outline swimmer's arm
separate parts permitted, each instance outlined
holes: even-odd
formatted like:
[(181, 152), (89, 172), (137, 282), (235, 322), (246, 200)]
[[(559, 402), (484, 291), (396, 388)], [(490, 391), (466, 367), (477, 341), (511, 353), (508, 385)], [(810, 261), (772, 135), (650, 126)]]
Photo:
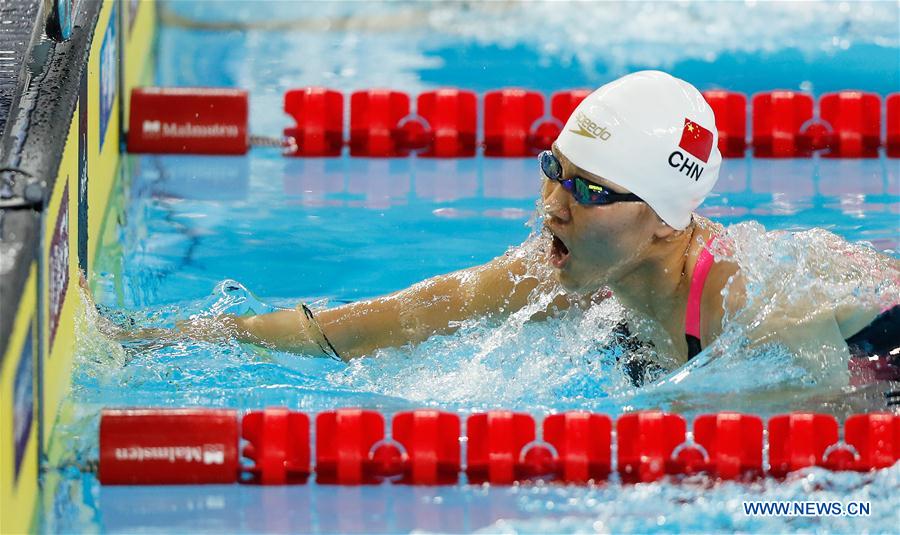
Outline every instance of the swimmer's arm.
[[(332, 346), (339, 357), (347, 360), (371, 353), (377, 349), (421, 342), (434, 334), (449, 334), (457, 330), (462, 321), (485, 316), (503, 317), (518, 312), (529, 303), (529, 297), (536, 289), (540, 294), (553, 296), (548, 305), (530, 315), (529, 320), (539, 321), (569, 307), (571, 303), (556, 282), (549, 277), (535, 277), (545, 259), (544, 242), (538, 242), (525, 245), (485, 264), (448, 274), (437, 276), (386, 296), (348, 304), (316, 312), (311, 328), (299, 311), (284, 311), (247, 318), (235, 318), (242, 340), (308, 354), (327, 354), (323, 347)], [(610, 295), (605, 291), (582, 298), (582, 306), (601, 301)], [(320, 333), (321, 337), (316, 343), (309, 339)]]
[(214, 342), (225, 342), (233, 338), (243, 342), (267, 346), (283, 350), (314, 354), (320, 353), (322, 349), (315, 343), (316, 337), (311, 325), (301, 310), (282, 310), (258, 316), (240, 317), (228, 314), (216, 317), (201, 317), (176, 322), (175, 328), (148, 328), (128, 329), (118, 325), (99, 313), (85, 276), (82, 272), (79, 277), (80, 294), (84, 302), (86, 310), (99, 332), (108, 338), (122, 342), (149, 340), (172, 343), (187, 339)]
[[(485, 264), (445, 275), (437, 276), (387, 296), (349, 304), (317, 312), (314, 317), (307, 317), (302, 307), (247, 317), (228, 315), (198, 318), (177, 322), (175, 329), (143, 329), (128, 331), (110, 323), (108, 336), (121, 341), (147, 339), (176, 341), (182, 339), (222, 342), (232, 339), (280, 350), (312, 355), (327, 355), (331, 344), (340, 358), (347, 360), (371, 353), (375, 349), (421, 342), (435, 334), (448, 334), (457, 330), (459, 322), (482, 316), (511, 314), (526, 306), (530, 293), (541, 284), (549, 293), (557, 289), (555, 281), (540, 281), (529, 274), (533, 262), (543, 262), (541, 251), (531, 251), (524, 255), (514, 250)], [(561, 294), (554, 298), (547, 309), (536, 312), (530, 319), (539, 320), (569, 306), (568, 298)], [(87, 285), (83, 283), (85, 294), (93, 305)]]
[[(227, 315), (212, 321), (225, 321), (225, 331), (231, 333), (241, 342), (257, 344), (280, 350), (315, 355), (327, 354), (327, 346), (320, 329), (315, 320), (306, 316), (301, 305), (292, 310), (281, 310), (270, 313), (246, 317), (239, 317)], [(201, 337), (210, 330), (201, 328), (198, 333)], [(186, 326), (180, 326), (184, 333)]]
[(719, 261), (712, 265), (703, 289), (701, 305), (701, 344), (704, 348), (709, 346), (723, 332), (723, 321), (727, 313), (730, 318), (743, 309), (746, 304), (746, 284), (737, 264), (725, 261)]
[[(737, 265), (725, 263), (721, 266), (716, 264), (717, 283), (706, 286), (703, 301), (704, 312), (709, 312), (703, 320), (704, 347), (713, 342), (723, 331), (722, 320), (726, 313), (733, 318), (739, 314), (749, 323), (746, 333), (751, 348), (773, 343), (779, 344), (803, 361), (803, 357), (808, 356), (814, 359), (806, 363), (809, 369), (815, 369), (821, 378), (828, 375), (827, 370), (831, 369), (835, 378), (847, 370), (842, 357), (846, 355), (846, 345), (834, 313), (830, 308), (819, 307), (814, 303), (798, 303), (788, 310), (750, 311), (749, 316), (744, 309), (747, 305), (746, 282)], [(823, 360), (819, 357), (831, 351), (836, 357)], [(720, 288), (728, 288), (723, 293)]]
[[(313, 355), (328, 355), (330, 345), (341, 359), (347, 360), (368, 354), (379, 348), (400, 346), (420, 342), (435, 334), (448, 334), (454, 332), (462, 321), (483, 316), (512, 314), (526, 306), (531, 292), (540, 286), (548, 292), (559, 291), (557, 284), (551, 280), (539, 280), (531, 274), (534, 262), (543, 262), (541, 251), (533, 251), (526, 255), (509, 253), (480, 266), (432, 278), (387, 296), (349, 304), (318, 312), (314, 317), (308, 317), (300, 304), (295, 310), (284, 310), (248, 317), (225, 315), (214, 318), (199, 318), (178, 322), (175, 329), (149, 329), (113, 335), (117, 339), (143, 339), (174, 340), (183, 338), (219, 342), (235, 339), (280, 350)], [(531, 320), (540, 320), (570, 306), (568, 298), (559, 292), (546, 308), (533, 313)], [(585, 299), (595, 301), (604, 299), (606, 294), (600, 293)]]
[(202, 317), (177, 321), (174, 328), (149, 328), (127, 329), (119, 326), (97, 313), (95, 322), (98, 329), (105, 337), (121, 342), (131, 342), (152, 340), (156, 343), (172, 344), (187, 340), (217, 343), (225, 343), (235, 339), (241, 342), (263, 346), (278, 350), (314, 355), (327, 354), (327, 346), (318, 329), (300, 310), (280, 310), (275, 312), (249, 317), (240, 317), (228, 314), (215, 317)]
[[(548, 286), (547, 290), (552, 292), (553, 281), (539, 282), (537, 278), (529, 275), (529, 262), (544, 260), (507, 254), (499, 257), (483, 265), (429, 279), (404, 290), (380, 298), (353, 303), (319, 312), (315, 315), (322, 329), (341, 357), (346, 360), (368, 354), (378, 348), (393, 347), (420, 342), (435, 334), (450, 334), (458, 328), (460, 322), (482, 316), (512, 314), (528, 304), (528, 296), (540, 284)], [(569, 305), (565, 296), (558, 296), (548, 308), (564, 309)], [(532, 319), (538, 319), (552, 312), (548, 310), (535, 315)]]
[(497, 312), (505, 307), (511, 310), (523, 307), (529, 293), (537, 284), (537, 280), (524, 278), (515, 284), (513, 275), (525, 276), (526, 266), (524, 261), (503, 256), (484, 265), (428, 279), (411, 287), (383, 297), (356, 302), (317, 312), (314, 319), (307, 319), (300, 309), (279, 311), (245, 318), (231, 317), (238, 338), (242, 341), (264, 345), (277, 349), (316, 355), (324, 354), (322, 344), (315, 341), (321, 332), (342, 359), (347, 360), (370, 353), (376, 349), (420, 342), (432, 335), (450, 333), (456, 329), (455, 323), (473, 317)]
[[(763, 315), (760, 321), (752, 331), (752, 341), (756, 343), (779, 341), (793, 349), (808, 345), (810, 340), (823, 343), (830, 341), (839, 346), (845, 340), (858, 332), (872, 321), (880, 311), (877, 307), (857, 305), (845, 305), (833, 310), (829, 307), (823, 307), (814, 302), (798, 302), (788, 311), (772, 311)], [(720, 279), (718, 285), (712, 285), (713, 288), (728, 287), (725, 297), (712, 292), (704, 294), (704, 307), (709, 307), (710, 313), (705, 326), (713, 339), (722, 331), (722, 319), (726, 310), (733, 316), (746, 306), (746, 283), (736, 266), (725, 264), (719, 273), (725, 280)]]

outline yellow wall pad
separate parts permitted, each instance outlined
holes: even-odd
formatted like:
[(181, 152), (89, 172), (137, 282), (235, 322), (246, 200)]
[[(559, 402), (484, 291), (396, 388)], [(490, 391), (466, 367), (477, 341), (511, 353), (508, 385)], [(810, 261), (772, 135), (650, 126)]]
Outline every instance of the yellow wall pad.
[(151, 85), (153, 73), (153, 55), (157, 29), (156, 2), (152, 0), (142, 0), (135, 2), (122, 2), (124, 37), (123, 88), (124, 123), (122, 128), (127, 130), (130, 110), (129, 96), (133, 88), (142, 85)]
[(44, 443), (42, 447), (46, 448), (61, 399), (65, 396), (69, 388), (75, 344), (74, 319), (79, 303), (77, 287), (79, 278), (77, 257), (79, 228), (79, 212), (78, 112), (77, 107), (62, 157), (54, 189), (44, 213), (42, 248), (43, 311), (41, 323), (45, 328), (41, 329), (42, 342), (43, 409)]
[(0, 362), (0, 437), (0, 533), (22, 533), (31, 530), (34, 509), (37, 503), (38, 482), (37, 397), (38, 392), (36, 355), (38, 344), (36, 337), (37, 299), (37, 263), (32, 263), (19, 306), (15, 316), (11, 337)]
[(87, 86), (86, 104), (83, 97), (79, 101), (79, 107), (86, 106), (87, 120), (87, 135), (88, 211), (88, 244), (87, 257), (92, 260), (97, 256), (97, 238), (100, 234), (100, 228), (120, 156), (119, 143), (120, 129), (118, 107), (121, 100), (118, 89), (118, 57), (120, 53), (117, 34), (119, 30), (115, 18), (124, 3), (104, 1), (92, 43), (86, 72)]

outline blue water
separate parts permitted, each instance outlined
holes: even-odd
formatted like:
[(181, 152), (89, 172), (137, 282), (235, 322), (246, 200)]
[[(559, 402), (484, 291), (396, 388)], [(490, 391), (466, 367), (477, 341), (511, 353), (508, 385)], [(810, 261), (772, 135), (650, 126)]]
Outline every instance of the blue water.
[[(426, 278), (486, 262), (532, 236), (539, 181), (534, 159), (285, 159), (274, 149), (255, 149), (246, 157), (130, 156), (119, 229), (119, 250), (106, 251), (105, 268), (92, 273), (98, 302), (116, 322), (160, 327), (210, 311), (262, 312), (306, 301), (323, 308), (396, 291)], [(607, 351), (596, 348), (623, 311), (609, 303), (540, 323), (472, 321), (454, 335), (433, 337), (419, 346), (384, 350), (349, 365), (232, 343), (117, 344), (101, 339), (88, 320), (81, 325), (70, 417), (57, 426), (53, 440), (68, 450), (76, 464), (96, 457), (96, 417), (103, 406), (194, 406), (250, 408), (283, 405), (311, 413), (344, 406), (375, 408), (387, 413), (426, 406), (466, 413), (500, 406), (540, 415), (579, 407), (615, 415), (630, 410), (656, 407), (692, 415), (730, 408), (767, 416), (803, 407), (839, 415), (881, 408), (883, 384), (857, 390), (824, 385), (778, 350), (750, 353), (723, 341), (720, 355), (679, 383), (663, 381), (642, 389), (632, 387)], [(406, 532), (745, 531), (893, 532), (900, 517), (900, 466), (874, 474), (833, 474), (815, 469), (794, 474), (786, 483), (766, 480), (751, 485), (717, 484), (700, 479), (631, 486), (572, 487), (540, 484), (503, 488), (327, 487), (313, 484), (276, 488), (241, 486), (169, 487), (101, 487), (94, 476), (68, 467), (50, 467), (44, 486), (55, 490), (42, 511), (43, 531)], [(812, 49), (787, 30), (765, 32), (767, 42), (751, 48), (685, 39), (683, 58), (667, 51), (657, 65), (647, 62), (664, 45), (627, 30), (610, 31), (610, 53), (593, 43), (577, 54), (543, 34), (531, 41), (521, 32), (479, 33), (478, 24), (453, 26), (467, 15), (442, 6), (447, 31), (429, 36), (420, 22), (386, 32), (217, 30), (164, 26), (159, 39), (159, 83), (165, 85), (226, 85), (250, 88), (253, 133), (276, 134), (287, 122), (280, 112), (280, 95), (288, 88), (316, 82), (345, 90), (384, 85), (414, 92), (443, 83), (481, 90), (516, 83), (545, 91), (604, 82), (632, 66), (669, 68), (703, 87), (715, 85), (750, 92), (776, 86), (828, 90), (851, 86), (883, 93), (897, 90), (898, 74), (869, 67), (897, 56), (898, 44), (880, 4), (867, 15), (815, 6), (806, 27)], [(896, 258), (900, 247), (900, 167), (897, 160), (754, 160), (726, 160), (717, 187), (700, 211), (743, 236), (774, 230), (800, 231), (815, 227)], [(170, 10), (202, 20), (262, 20), (308, 16), (337, 16), (347, 4), (259, 4), (222, 11), (219, 3), (166, 3)], [(742, 500), (871, 501), (872, 515), (866, 518), (756, 518), (741, 513)], [(796, 291), (803, 292), (801, 267), (827, 254), (827, 240), (800, 235), (814, 252), (797, 259)], [(673, 14), (667, 5), (641, 15), (650, 28)], [(735, 7), (714, 3), (710, 9), (734, 26)], [(480, 18), (505, 17), (528, 23), (534, 14), (481, 12)], [(768, 13), (746, 15), (748, 26), (768, 27)], [(393, 13), (398, 7), (365, 6), (362, 13)], [(837, 31), (837, 41), (817, 35), (817, 26)], [(602, 21), (604, 15), (588, 9), (584, 21)]]

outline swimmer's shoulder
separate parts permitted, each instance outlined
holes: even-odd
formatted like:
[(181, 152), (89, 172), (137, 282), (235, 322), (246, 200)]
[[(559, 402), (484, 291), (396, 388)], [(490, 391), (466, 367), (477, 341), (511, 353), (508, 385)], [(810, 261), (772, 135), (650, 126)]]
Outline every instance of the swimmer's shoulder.
[(746, 303), (746, 281), (737, 262), (722, 258), (721, 251), (728, 248), (728, 238), (724, 234), (724, 228), (719, 224), (700, 217), (698, 222), (702, 230), (702, 240), (713, 248), (713, 254), (719, 257), (711, 266), (704, 285), (701, 301), (701, 345), (706, 348), (723, 330), (723, 319), (726, 314), (733, 315), (742, 309)]
[(736, 263), (728, 261), (718, 261), (711, 268), (704, 289), (701, 301), (701, 343), (705, 348), (723, 331), (723, 320), (726, 314), (732, 316), (742, 309), (746, 303), (746, 283), (740, 268)]

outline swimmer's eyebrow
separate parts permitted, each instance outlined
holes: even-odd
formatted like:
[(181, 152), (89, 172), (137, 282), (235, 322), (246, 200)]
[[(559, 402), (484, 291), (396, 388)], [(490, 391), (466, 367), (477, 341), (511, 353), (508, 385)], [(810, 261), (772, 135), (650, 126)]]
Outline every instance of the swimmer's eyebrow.
[(599, 176), (582, 169), (578, 167), (560, 153), (555, 142), (551, 147), (551, 151), (562, 164), (564, 177), (578, 176), (588, 180), (609, 190), (616, 193), (626, 193), (620, 186), (614, 184)]

